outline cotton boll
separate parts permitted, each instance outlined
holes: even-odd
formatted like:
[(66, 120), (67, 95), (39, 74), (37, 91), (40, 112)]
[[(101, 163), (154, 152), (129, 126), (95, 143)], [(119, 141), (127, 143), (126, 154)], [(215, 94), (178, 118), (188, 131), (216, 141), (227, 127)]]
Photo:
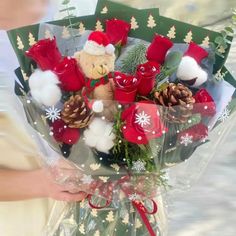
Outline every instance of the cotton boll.
[(95, 118), (91, 123), (89, 126), (89, 127), (93, 132), (95, 135), (102, 136), (104, 134), (104, 130), (106, 126), (106, 121), (104, 121), (100, 118)]
[(186, 56), (182, 58), (181, 62), (177, 71), (177, 76), (180, 80), (184, 81), (188, 81), (192, 80), (196, 78), (197, 79), (195, 83), (191, 86), (196, 87), (198, 87), (207, 81), (207, 77), (208, 77), (207, 73), (200, 67), (196, 60), (191, 57), (187, 56)]
[(97, 143), (96, 148), (98, 151), (103, 152), (108, 154), (110, 149), (114, 146), (114, 144), (113, 140), (111, 140), (106, 138), (102, 138), (100, 139), (99, 139)]
[(43, 105), (48, 106), (53, 106), (57, 104), (60, 100), (62, 95), (60, 88), (56, 85), (50, 84), (46, 86), (41, 90), (41, 101)]
[(96, 147), (97, 142), (98, 138), (91, 130), (88, 129), (84, 131), (84, 136), (85, 144), (90, 147)]
[(30, 76), (29, 81), (29, 86), (31, 90), (35, 89), (39, 89), (44, 87), (49, 84), (58, 84), (60, 83), (58, 78), (56, 74), (55, 74), (51, 71), (43, 71), (38, 69)]
[(40, 104), (42, 104), (41, 95), (41, 91), (39, 90), (31, 90), (31, 94), (34, 99)]
[(197, 77), (198, 78), (192, 87), (197, 88), (199, 87), (207, 81), (208, 76), (207, 72), (201, 69), (202, 70), (199, 70)]
[(51, 71), (43, 71), (38, 69), (30, 76), (29, 81), (29, 85), (31, 92), (32, 97), (39, 103), (44, 105), (47, 106), (52, 106), (56, 105), (56, 103), (60, 101), (62, 94), (60, 88), (56, 85), (60, 83), (58, 78), (56, 74), (55, 74)]
[(42, 74), (41, 78), (45, 83), (52, 84), (59, 84), (60, 82), (58, 76), (54, 73), (52, 71), (48, 70), (49, 71), (43, 71)]
[(110, 139), (114, 139), (115, 137), (114, 133), (112, 132), (113, 130), (113, 125), (114, 124), (110, 123), (106, 125), (104, 132), (104, 136), (109, 138)]

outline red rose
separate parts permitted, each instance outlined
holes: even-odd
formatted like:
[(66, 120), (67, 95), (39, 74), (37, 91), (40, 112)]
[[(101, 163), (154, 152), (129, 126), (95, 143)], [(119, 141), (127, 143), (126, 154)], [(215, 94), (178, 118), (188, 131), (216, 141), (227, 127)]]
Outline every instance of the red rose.
[(52, 133), (53, 131), (53, 135), (54, 139), (58, 142), (61, 142), (67, 144), (72, 145), (77, 143), (80, 137), (80, 134), (78, 129), (69, 128), (64, 121), (60, 120), (56, 120), (52, 125), (51, 128)]
[(114, 93), (115, 100), (121, 103), (127, 103), (134, 102), (136, 97), (139, 81), (136, 77), (129, 75), (124, 74), (119, 72), (115, 72), (114, 78), (113, 78), (115, 86), (115, 95)]
[(34, 60), (43, 71), (48, 70), (53, 70), (53, 68), (62, 60), (62, 56), (61, 53), (60, 53), (56, 43), (56, 39), (54, 36), (54, 39), (44, 39), (39, 41), (35, 44), (27, 51), (26, 50), (26, 55)]
[(156, 35), (153, 40), (148, 49), (147, 48), (147, 52), (146, 56), (149, 61), (155, 61), (160, 64), (162, 64), (165, 62), (165, 58), (168, 51), (173, 45), (173, 42), (166, 37), (160, 35)]
[(191, 141), (194, 142), (202, 140), (208, 137), (208, 127), (201, 123), (196, 125), (195, 125), (190, 128), (179, 133), (178, 138), (180, 141), (181, 139), (181, 137), (185, 137), (186, 136), (191, 137)]
[(54, 69), (54, 71), (57, 75), (58, 76), (61, 83), (60, 85), (61, 87), (64, 91), (73, 92), (81, 90), (83, 88), (85, 84), (84, 76), (79, 67), (77, 64), (77, 61), (73, 58), (65, 57)]
[(125, 123), (122, 129), (123, 134), (125, 139), (129, 142), (137, 144), (148, 144), (148, 141), (162, 136), (166, 131), (167, 133), (167, 129), (161, 121), (159, 111), (157, 106), (151, 102), (144, 101), (135, 104), (131, 106), (122, 113), (122, 119)]
[(111, 19), (106, 21), (106, 33), (110, 40), (113, 45), (122, 46), (126, 45), (128, 37), (128, 34), (131, 28), (131, 25), (128, 23), (122, 20), (115, 19)]
[(216, 105), (213, 99), (210, 95), (206, 89), (201, 89), (195, 94), (194, 98), (195, 98), (194, 112), (199, 113), (204, 116), (214, 116), (216, 113)]
[(144, 64), (139, 65), (137, 69), (136, 76), (139, 78), (140, 82), (138, 88), (138, 93), (143, 96), (147, 96), (153, 89), (155, 85), (156, 80), (156, 76), (160, 73), (160, 64), (157, 64), (159, 63), (153, 61), (149, 61)]

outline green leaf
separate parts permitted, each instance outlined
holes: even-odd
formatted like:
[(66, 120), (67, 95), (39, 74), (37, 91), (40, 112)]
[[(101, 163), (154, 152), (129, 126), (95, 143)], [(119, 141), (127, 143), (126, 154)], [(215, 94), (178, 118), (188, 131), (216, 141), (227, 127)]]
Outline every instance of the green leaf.
[(216, 48), (216, 45), (212, 42), (210, 42), (209, 45), (212, 49), (214, 52)]
[(160, 92), (166, 89), (169, 85), (169, 83), (168, 82), (164, 82), (166, 83), (162, 83), (157, 89), (157, 92)]
[(70, 3), (70, 0), (63, 0), (62, 5), (66, 5)]
[(172, 52), (168, 54), (165, 61), (164, 67), (169, 68), (167, 69), (171, 68), (175, 68), (178, 67), (181, 61), (182, 57), (183, 56), (181, 52)]
[(76, 9), (76, 7), (70, 7), (60, 10), (60, 12), (71, 11)]
[(231, 27), (225, 27), (225, 30), (230, 33), (233, 34), (234, 34), (234, 29)]
[(227, 35), (227, 32), (224, 30), (223, 31), (222, 29), (221, 34), (224, 39)]
[(221, 36), (217, 36), (219, 37), (216, 37), (214, 42), (219, 45), (222, 45), (220, 44), (224, 43), (224, 38)]

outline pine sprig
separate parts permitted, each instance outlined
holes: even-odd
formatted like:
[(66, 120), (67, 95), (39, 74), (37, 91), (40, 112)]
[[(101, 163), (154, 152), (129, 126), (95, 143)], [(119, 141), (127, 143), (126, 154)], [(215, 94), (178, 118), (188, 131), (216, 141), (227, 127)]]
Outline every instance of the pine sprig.
[(122, 60), (121, 65), (122, 63), (120, 70), (121, 72), (129, 74), (135, 74), (136, 70), (138, 65), (145, 63), (147, 61), (146, 56), (146, 51), (147, 49), (145, 45), (146, 44), (140, 43), (130, 49), (130, 51), (128, 52), (126, 57)]
[(61, 9), (60, 12), (66, 12), (66, 16), (62, 19), (68, 20), (68, 26), (67, 24), (66, 28), (71, 30), (73, 39), (74, 39), (79, 36), (74, 34), (72, 29), (80, 24), (78, 23), (80, 22), (72, 23), (72, 19), (76, 17), (76, 15), (74, 15), (74, 10), (75, 12), (76, 8), (77, 7), (71, 6), (70, 5), (71, 0), (63, 0), (62, 3), (62, 5), (65, 7)]

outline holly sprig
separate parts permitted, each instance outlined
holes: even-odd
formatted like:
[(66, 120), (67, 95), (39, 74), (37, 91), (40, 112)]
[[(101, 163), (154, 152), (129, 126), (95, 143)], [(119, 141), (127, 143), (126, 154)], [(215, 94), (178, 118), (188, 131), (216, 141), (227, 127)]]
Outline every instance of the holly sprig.
[(213, 49), (216, 54), (217, 55), (223, 58), (224, 58), (224, 52), (228, 49), (229, 45), (231, 45), (232, 42), (229, 39), (229, 37), (231, 37), (234, 35), (236, 27), (236, 9), (233, 9), (233, 14), (231, 18), (231, 22), (230, 25), (227, 26), (221, 31), (219, 36), (215, 38), (214, 43), (210, 43), (211, 48)]

